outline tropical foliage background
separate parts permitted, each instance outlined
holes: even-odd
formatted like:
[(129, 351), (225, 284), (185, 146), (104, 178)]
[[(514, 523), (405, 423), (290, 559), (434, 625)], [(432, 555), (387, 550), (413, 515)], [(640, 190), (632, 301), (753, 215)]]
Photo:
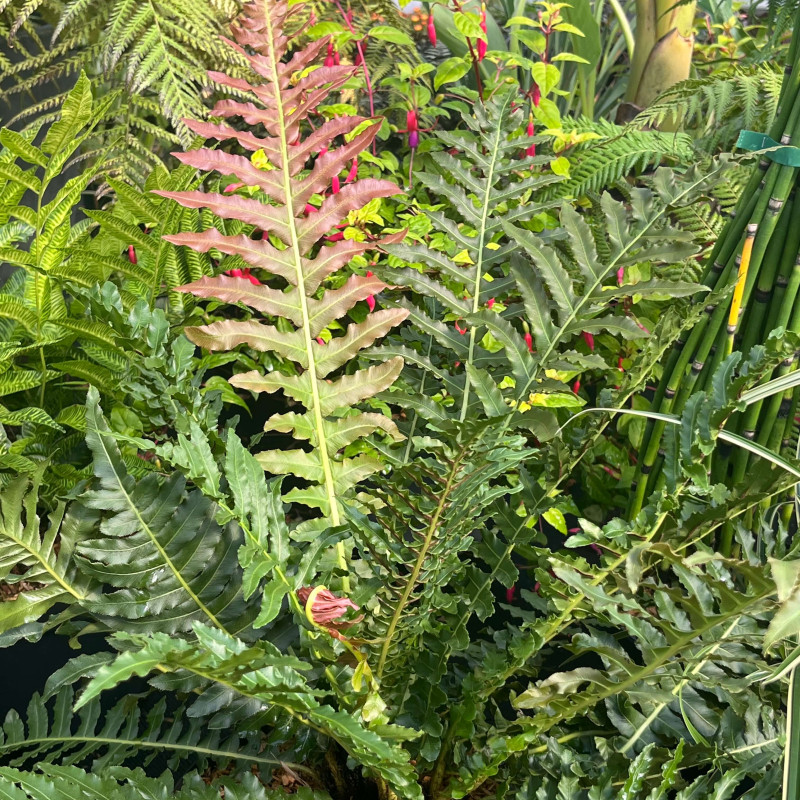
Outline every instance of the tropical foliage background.
[(387, 0), (0, 0), (0, 672), (5, 678), (0, 735), (0, 796), (9, 800), (205, 798), (624, 800), (792, 800), (800, 795), (800, 569), (798, 529), (800, 338), (800, 41), (794, 2), (627, 0), (447, 0), (399, 8)]

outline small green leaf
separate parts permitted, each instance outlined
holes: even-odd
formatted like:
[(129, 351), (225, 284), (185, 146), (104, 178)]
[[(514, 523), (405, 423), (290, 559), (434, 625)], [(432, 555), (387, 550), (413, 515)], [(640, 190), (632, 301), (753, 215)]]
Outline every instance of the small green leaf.
[(466, 59), (458, 57), (451, 57), (440, 64), (434, 77), (434, 87), (438, 90), (442, 85), (457, 81), (463, 77), (470, 69), (470, 64)]
[(369, 37), (410, 47), (414, 47), (414, 42), (408, 34), (391, 26), (385, 25), (379, 25), (371, 28), (368, 33)]

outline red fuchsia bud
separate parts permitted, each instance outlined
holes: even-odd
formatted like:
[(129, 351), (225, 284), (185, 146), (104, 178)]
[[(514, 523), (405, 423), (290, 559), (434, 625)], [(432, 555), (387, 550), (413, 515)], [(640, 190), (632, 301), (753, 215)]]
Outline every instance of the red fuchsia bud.
[(602, 556), (602, 549), (595, 543), (590, 543), (590, 548), (598, 555)]
[(321, 337), (316, 337), (316, 341), (320, 346), (324, 346), (325, 342), (324, 341)]
[(243, 270), (243, 277), (250, 281), (254, 285), (260, 285), (260, 281), (256, 277), (251, 274), (250, 267)]
[(582, 336), (587, 345), (589, 350), (593, 352), (595, 348), (595, 344), (593, 334), (583, 331)]
[(314, 213), (318, 211), (318, 209), (312, 205), (310, 204), (306, 204), (304, 210), (304, 214), (307, 216), (312, 213)]
[(534, 81), (531, 92), (531, 96), (534, 107), (539, 107), (540, 103), (541, 95), (541, 91), (539, 85)]
[(577, 395), (580, 389), (581, 385), (581, 383), (579, 379), (574, 382), (572, 389), (573, 393)]
[(345, 180), (345, 183), (350, 183), (354, 181), (357, 177), (358, 167), (358, 159), (354, 157), (351, 167)]
[[(359, 610), (359, 606), (353, 603), (350, 599), (338, 597), (327, 589), (323, 587), (315, 591), (312, 587), (303, 587), (297, 591), (298, 600), (306, 607), (306, 611), (314, 622), (318, 625), (329, 628), (346, 627), (353, 624), (357, 621), (346, 621), (341, 619), (349, 609)], [(308, 603), (311, 598), (311, 609), (308, 608)], [(310, 596), (314, 593), (313, 600)]]
[[(478, 39), (477, 44), (477, 48), (478, 60), (479, 62), (483, 60), (487, 51), (487, 42), (483, 39)], [(487, 34), (486, 13), (486, 8), (485, 3), (482, 3), (481, 8), (481, 12), (480, 27), (484, 34)]]
[(413, 150), (417, 148), (419, 144), (419, 133), (416, 131), (411, 131), (409, 134), (409, 147)]
[(328, 42), (327, 54), (324, 63), (324, 67), (330, 67), (334, 66), (334, 55), (333, 42)]
[(134, 245), (130, 244), (127, 251), (128, 257), (130, 263), (136, 265), (138, 262), (137, 256), (135, 250)]
[(460, 367), (461, 363), (460, 361), (456, 361), (454, 364), (455, 369), (456, 368)]
[(515, 598), (516, 590), (516, 586), (512, 585), (511, 587), (507, 588), (506, 593), (506, 601), (509, 603), (513, 603)]
[(337, 194), (340, 190), (340, 180), (338, 176), (334, 176), (332, 179), (332, 194)]
[(618, 286), (622, 286), (622, 285), (624, 281), (624, 267), (620, 267), (617, 272), (617, 278)]
[(327, 242), (336, 242), (340, 241), (344, 239), (344, 233), (340, 231), (331, 235), (326, 237)]
[(528, 351), (531, 352), (533, 351), (533, 343), (532, 336), (530, 332), (526, 332), (524, 335), (524, 340), (526, 344)]
[[(529, 119), (526, 131), (528, 137), (532, 137), (535, 133), (535, 128), (533, 114), (529, 112)], [(526, 149), (526, 155), (529, 157), (534, 157), (536, 154), (536, 145), (531, 143)]]
[(541, 585), (540, 582), (536, 581), (534, 585), (533, 591), (537, 594), (539, 593)]
[(418, 123), (417, 114), (414, 108), (407, 112), (407, 132), (411, 133), (412, 132), (418, 131)]
[(623, 357), (619, 355), (618, 360), (618, 369), (620, 372), (624, 372), (623, 363)]
[(362, 66), (364, 62), (362, 52), (363, 46), (362, 44), (362, 49), (358, 49), (354, 58), (354, 66)]
[(460, 320), (456, 320), (454, 324), (455, 328), (460, 335), (464, 335), (468, 332), (468, 328), (466, 325), (462, 328), (459, 324)]
[(434, 20), (433, 13), (431, 13), (428, 18), (427, 27), (427, 31), (429, 39), (434, 48), (437, 44), (437, 38), (435, 25)]
[(487, 302), (487, 306), (489, 309), (493, 309), (492, 308), (495, 303), (495, 298), (490, 298)]
[(241, 183), (233, 183), (226, 186), (223, 190), (223, 192), (228, 193), (234, 192), (243, 187), (246, 184), (239, 182)]
[(328, 150), (327, 146), (323, 147), (322, 147), (319, 153), (319, 155), (320, 157), (324, 155), (328, 152)]
[(340, 65), (340, 56), (338, 50), (335, 50), (333, 56), (334, 65)]
[(241, 269), (233, 269), (228, 272), (228, 276), (235, 277), (243, 277), (243, 273)]
[[(375, 306), (375, 299), (373, 295), (372, 295), (368, 297), (367, 296), (366, 300), (370, 314), (374, 310)], [(375, 274), (371, 271), (366, 271), (366, 277), (371, 277)]]

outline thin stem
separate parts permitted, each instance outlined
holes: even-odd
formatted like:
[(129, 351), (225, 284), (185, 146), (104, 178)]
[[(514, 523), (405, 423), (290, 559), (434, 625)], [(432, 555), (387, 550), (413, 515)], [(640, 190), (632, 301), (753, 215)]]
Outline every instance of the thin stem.
[(635, 47), (635, 38), (626, 14), (619, 0), (608, 0), (620, 26), (626, 44), (629, 60), (632, 59)]

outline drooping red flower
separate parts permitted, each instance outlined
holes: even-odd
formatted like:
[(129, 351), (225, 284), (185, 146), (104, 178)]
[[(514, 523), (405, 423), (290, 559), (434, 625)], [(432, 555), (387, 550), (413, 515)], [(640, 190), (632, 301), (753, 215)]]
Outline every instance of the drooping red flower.
[(586, 343), (590, 351), (594, 351), (595, 347), (595, 343), (593, 334), (585, 331), (581, 334)]
[(534, 106), (539, 108), (541, 97), (541, 91), (539, 86), (534, 80), (531, 92), (531, 98)]
[(332, 181), (332, 194), (338, 194), (340, 190), (340, 180), (338, 174), (337, 176), (333, 176)]
[[(531, 111), (529, 114), (529, 119), (526, 132), (528, 137), (533, 137), (535, 133), (534, 119)], [(532, 157), (536, 155), (536, 145), (531, 143), (526, 150), (526, 156)]]
[(353, 159), (352, 165), (345, 180), (345, 183), (350, 183), (354, 181), (357, 177), (358, 167), (358, 159), (357, 157)]
[(130, 244), (129, 243), (127, 252), (128, 258), (130, 263), (135, 265), (139, 262), (135, 250), (134, 245)]
[(532, 336), (530, 332), (525, 332), (524, 338), (528, 351), (531, 352), (533, 351), (533, 343)]
[[(487, 42), (483, 39), (478, 39), (477, 44), (477, 53), (479, 62), (483, 60), (487, 51)], [(486, 11), (485, 3), (482, 3), (481, 10), (480, 27), (484, 34), (487, 34)]]
[[(376, 303), (374, 295), (370, 295), (366, 300), (368, 307), (370, 313), (374, 311)], [(366, 277), (373, 277), (374, 273), (371, 271), (366, 271)]]
[(407, 132), (409, 133), (418, 131), (418, 121), (417, 114), (415, 109), (410, 109), (407, 113)]
[(434, 48), (437, 44), (437, 37), (433, 14), (434, 13), (430, 13), (428, 17), (427, 27), (427, 31), (429, 39)]
[[(348, 598), (339, 597), (324, 587), (302, 587), (297, 592), (298, 598), (315, 624), (330, 629), (336, 629), (353, 625), (363, 617), (353, 620), (346, 620), (342, 619), (349, 609), (359, 611), (359, 606), (355, 604)], [(308, 608), (309, 599), (313, 600), (310, 608)]]
[(487, 302), (487, 308), (492, 309), (492, 308), (496, 301), (494, 297), (491, 297)]
[(333, 43), (331, 40), (328, 44), (326, 57), (324, 61), (324, 67), (331, 67), (335, 65), (334, 54), (334, 48)]

